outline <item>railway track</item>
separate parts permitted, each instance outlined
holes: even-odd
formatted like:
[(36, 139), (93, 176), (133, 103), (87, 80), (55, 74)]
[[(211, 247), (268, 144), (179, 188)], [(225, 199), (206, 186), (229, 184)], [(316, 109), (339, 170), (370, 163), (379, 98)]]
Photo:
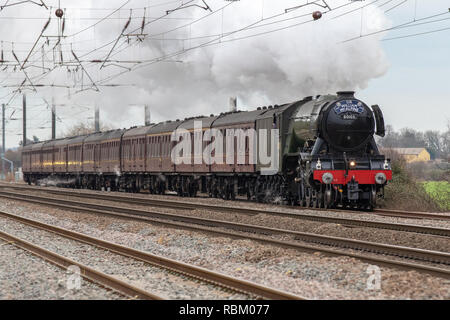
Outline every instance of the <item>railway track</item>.
[(31, 243), (13, 235), (0, 231), (0, 238), (7, 243), (13, 245), (53, 264), (66, 271), (71, 266), (78, 266), (80, 269), (80, 274), (84, 279), (108, 289), (113, 290), (123, 295), (132, 299), (163, 300), (164, 298), (146, 291), (99, 271), (82, 264), (63, 256)]
[(227, 212), (239, 214), (250, 215), (266, 214), (271, 216), (292, 218), (297, 219), (316, 222), (331, 223), (355, 227), (366, 227), (417, 233), (441, 236), (450, 237), (450, 229), (413, 225), (415, 224), (393, 223), (388, 223), (346, 218), (342, 218), (330, 216), (320, 216), (316, 215), (259, 209), (239, 207), (222, 206), (216, 205), (164, 200), (147, 199), (117, 195), (97, 194), (73, 191), (23, 187), (12, 187), (16, 190), (35, 191), (56, 195), (109, 201), (126, 204), (159, 207), (172, 209), (191, 210), (201, 209), (213, 211)]
[[(198, 282), (209, 284), (222, 288), (223, 290), (241, 293), (248, 295), (253, 298), (274, 299), (291, 300), (304, 298), (299, 296), (254, 283), (215, 272), (199, 267), (123, 246), (79, 233), (23, 217), (10, 213), (0, 211), (0, 217), (6, 218), (59, 236), (94, 246), (109, 251), (113, 253), (144, 262), (151, 265), (167, 270), (171, 273), (193, 279)], [(148, 299), (163, 299), (163, 298), (133, 286), (113, 277), (35, 245), (10, 234), (0, 231), (0, 238), (49, 261), (63, 268), (66, 268), (71, 265), (77, 265), (81, 270), (81, 274), (87, 279), (103, 286), (117, 291), (131, 298)]]
[[(356, 258), (367, 262), (428, 273), (450, 279), (450, 268), (441, 268), (441, 265), (450, 266), (450, 253), (376, 243), (365, 241), (320, 235), (245, 224), (166, 213), (155, 211), (147, 211), (123, 207), (116, 205), (112, 206), (87, 203), (78, 201), (58, 199), (51, 199), (34, 195), (18, 194), (1, 191), (0, 197), (70, 210), (101, 214), (159, 224), (172, 227), (211, 233), (217, 235), (258, 241), (267, 244), (291, 248), (304, 251), (317, 252), (340, 256), (344, 255)], [(294, 240), (278, 240), (273, 236), (290, 236)], [(417, 261), (425, 261), (434, 265), (415, 263)], [(383, 255), (403, 259), (386, 259)], [(356, 253), (346, 249), (354, 249)]]
[(378, 215), (388, 216), (393, 217), (407, 218), (428, 219), (445, 220), (450, 221), (450, 215), (438, 214), (434, 213), (418, 212), (409, 212), (397, 210), (385, 209), (375, 209), (374, 212)]
[[(119, 195), (115, 193), (114, 195), (76, 191), (45, 189), (39, 187), (27, 186), (22, 186), (7, 184), (0, 184), (0, 188), (7, 188), (19, 190), (31, 190), (63, 195), (77, 196), (102, 200), (114, 201), (114, 199), (123, 203), (138, 204), (177, 209), (201, 209), (247, 214), (256, 214), (265, 213), (265, 214), (308, 219), (313, 219), (316, 217), (307, 214), (283, 212), (277, 210), (261, 209), (245, 208), (239, 207), (214, 205), (195, 202), (163, 200), (159, 199), (148, 199)], [(375, 209), (372, 213), (377, 215), (384, 216), (413, 219), (450, 220), (450, 215), (434, 213), (406, 211), (387, 209)], [(355, 210), (339, 209), (308, 208), (293, 206), (277, 206), (280, 208), (294, 209), (300, 211), (306, 210), (317, 211), (331, 211), (346, 212), (355, 214), (362, 213), (360, 214), (368, 213)], [(326, 222), (333, 218), (337, 222), (339, 218), (329, 217), (319, 217), (317, 221)], [(342, 219), (348, 221), (350, 219)]]

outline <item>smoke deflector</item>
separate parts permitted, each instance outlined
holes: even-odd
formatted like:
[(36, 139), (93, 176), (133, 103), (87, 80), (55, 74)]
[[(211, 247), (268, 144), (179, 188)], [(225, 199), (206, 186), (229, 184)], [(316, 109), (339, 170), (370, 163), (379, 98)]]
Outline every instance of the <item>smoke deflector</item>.
[(384, 118), (381, 110), (379, 106), (377, 105), (373, 105), (371, 106), (375, 116), (376, 124), (376, 135), (383, 137), (385, 136), (385, 129)]

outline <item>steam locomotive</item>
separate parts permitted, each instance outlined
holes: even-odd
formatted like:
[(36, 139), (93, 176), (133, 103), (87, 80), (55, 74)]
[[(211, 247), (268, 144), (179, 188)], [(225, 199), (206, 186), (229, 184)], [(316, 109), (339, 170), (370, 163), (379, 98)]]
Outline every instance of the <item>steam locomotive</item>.
[[(392, 179), (390, 161), (380, 154), (373, 135), (384, 136), (384, 122), (382, 112), (377, 105), (369, 107), (363, 102), (355, 98), (353, 92), (339, 92), (335, 95), (308, 97), (292, 103), (259, 108), (251, 111), (233, 111), (215, 115), (196, 117), (104, 132), (31, 144), (22, 148), (22, 162), (25, 182), (37, 184), (52, 182), (59, 186), (105, 190), (133, 192), (147, 191), (153, 194), (163, 194), (170, 191), (182, 196), (194, 197), (199, 192), (226, 199), (235, 199), (238, 194), (251, 200), (323, 208), (340, 206), (370, 209), (375, 207), (377, 198), (383, 196), (386, 183)], [(200, 143), (200, 152), (194, 145), (190, 151), (179, 147), (188, 140)], [(181, 148), (180, 156), (186, 161), (174, 161), (174, 151)], [(217, 148), (217, 142), (224, 142), (225, 148)], [(264, 154), (273, 161), (264, 161)]]

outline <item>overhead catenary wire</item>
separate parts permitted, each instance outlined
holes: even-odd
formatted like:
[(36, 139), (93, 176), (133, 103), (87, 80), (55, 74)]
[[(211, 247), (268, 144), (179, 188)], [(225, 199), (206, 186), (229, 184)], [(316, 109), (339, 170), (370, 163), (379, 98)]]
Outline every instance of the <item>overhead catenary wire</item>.
[[(224, 34), (212, 40), (207, 41), (199, 45), (172, 53), (157, 57), (136, 66), (132, 69), (133, 71), (161, 61), (181, 55), (193, 50), (223, 43), (227, 42), (236, 41), (267, 34), (290, 28), (296, 27), (303, 24), (312, 22), (315, 20), (311, 19), (310, 20), (302, 22), (276, 29), (238, 38), (226, 40), (220, 39), (237, 33), (247, 29), (261, 22), (261, 20), (256, 21), (246, 26)], [(109, 81), (130, 71), (123, 71), (116, 74), (117, 75), (110, 76), (97, 82), (101, 83)], [(333, 10), (337, 10), (352, 4), (353, 3), (347, 3), (342, 5), (331, 10), (324, 12), (329, 12)], [(304, 16), (310, 16), (311, 12), (303, 15)], [(287, 13), (283, 13), (275, 15), (278, 16), (282, 15)], [(268, 17), (266, 19), (270, 19), (273, 17)], [(379, 0), (375, 0), (375, 2)]]
[(414, 37), (422, 35), (430, 34), (445, 31), (450, 30), (450, 27), (445, 27), (447, 28), (443, 28), (429, 31), (417, 33), (401, 36), (394, 37), (383, 39), (383, 41), (385, 41), (401, 39), (407, 38)]
[(0, 6), (0, 10), (1, 12), (4, 8), (9, 7), (15, 6), (23, 4), (30, 3), (37, 5), (41, 7), (45, 7), (48, 11), (48, 7), (43, 0), (39, 0), (39, 2), (31, 0), (15, 1), (17, 2), (10, 3), (10, 1), (9, 0), (5, 0), (7, 1), (2, 5)]
[(422, 25), (439, 22), (444, 21), (450, 19), (450, 17), (442, 19), (422, 22), (423, 23), (417, 23), (417, 22), (431, 19), (437, 17), (445, 15), (450, 15), (450, 10), (448, 11), (447, 11), (431, 15), (418, 19), (415, 18), (407, 22), (391, 27), (365, 34), (342, 41), (342, 43), (348, 42), (366, 37), (375, 35), (377, 34), (399, 29), (412, 27)]
[[(256, 25), (261, 22), (259, 20), (255, 23), (245, 27), (228, 33), (223, 35), (224, 36), (228, 36), (243, 30), (249, 29), (255, 25)], [(284, 29), (286, 28), (280, 28), (282, 29), (277, 29), (255, 35), (248, 36), (241, 38), (241, 39), (246, 38), (253, 36), (257, 36), (263, 34), (269, 33), (280, 30)], [(148, 62), (160, 61), (163, 61), (168, 58), (166, 57), (161, 57), (159, 58), (155, 58)], [(207, 43), (202, 44), (201, 46), (196, 46), (199, 47), (203, 47), (207, 45), (213, 45), (216, 39), (211, 40), (213, 41), (208, 41), (212, 43), (211, 44)], [(263, 20), (268, 20), (281, 15), (283, 14), (278, 14), (265, 19)], [(179, 27), (166, 31), (165, 33), (171, 32), (175, 30), (181, 28)], [(198, 19), (197, 20), (190, 23), (191, 24), (204, 18), (205, 16), (203, 16)], [(227, 41), (235, 41), (240, 39), (232, 39)], [(191, 50), (195, 48), (190, 48), (187, 50)], [(214, 13), (213, 11), (213, 13), (209, 13), (207, 16)], [(267, 24), (272, 24), (272, 22), (271, 22)], [(227, 4), (227, 6), (232, 4), (230, 3), (231, 4)], [(175, 53), (178, 54), (182, 54), (180, 53)], [(348, 5), (350, 4), (346, 4), (344, 5)], [(287, 27), (291, 27), (293, 26), (289, 26)], [(299, 24), (294, 25), (295, 26)], [(217, 10), (218, 11), (221, 9)]]
[[(290, 25), (275, 28), (254, 33), (249, 32), (260, 28), (267, 27), (278, 24), (282, 24), (294, 19), (299, 19), (311, 14), (307, 13), (293, 17), (289, 16), (285, 18), (280, 14), (269, 17), (265, 17), (262, 9), (261, 20), (246, 26), (229, 31), (221, 29), (220, 34), (214, 34), (194, 36), (190, 33), (188, 37), (181, 37), (178, 39), (166, 35), (184, 27), (190, 28), (195, 23), (209, 16), (215, 12), (221, 12), (223, 26), (223, 7), (222, 7), (188, 23), (151, 35), (147, 35), (146, 41), (156, 40), (161, 41), (186, 41), (206, 39), (209, 40), (199, 44), (184, 46), (182, 50), (177, 50), (173, 52), (169, 52), (147, 59), (126, 60), (120, 58), (112, 59), (132, 46), (137, 47), (136, 43), (127, 43), (125, 40), (121, 42), (119, 37), (114, 39), (118, 45), (102, 52), (101, 50), (113, 44), (110, 42), (101, 47), (97, 47), (89, 51), (85, 54), (83, 50), (75, 50), (79, 55), (79, 59), (69, 59), (65, 56), (64, 66), (75, 66), (81, 64), (91, 67), (95, 64), (101, 63), (102, 67), (106, 66), (110, 63), (118, 67), (122, 67), (121, 64), (127, 63), (135, 66), (120, 72), (120, 74), (128, 73), (155, 63), (167, 61), (172, 58), (182, 55), (193, 50), (224, 43), (252, 38), (284, 30), (312, 22), (312, 20), (303, 21)], [(31, 50), (30, 60), (23, 68), (35, 68), (35, 60), (43, 60), (44, 54)], [(398, 26), (393, 27), (392, 30), (407, 28), (415, 26), (424, 25), (446, 20), (447, 19), (441, 19), (433, 21), (426, 21), (421, 18), (415, 23), (410, 23), (410, 25)], [(105, 85), (119, 74), (110, 74), (106, 73), (107, 76), (102, 78), (96, 77), (95, 80), (99, 86)], [(54, 67), (47, 69), (42, 68), (42, 79), (56, 71), (58, 69)], [(142, 33), (143, 27), (155, 20), (150, 19), (140, 24), (137, 29)], [(439, 32), (447, 29), (442, 27), (441, 29), (424, 32), (409, 36)], [(25, 90), (30, 85), (26, 82), (20, 85), (18, 91)], [(95, 53), (101, 53), (102, 57), (98, 59), (92, 58), (86, 58)], [(385, 11), (389, 12), (393, 8), (403, 4), (404, 1), (391, 6)], [(379, 7), (386, 6), (394, 1), (390, 0), (379, 4)], [(363, 5), (363, 8), (371, 4), (379, 3), (381, 1), (377, 0)], [(130, 9), (121, 6), (119, 12), (123, 12)], [(402, 36), (384, 40), (400, 39), (408, 36)], [(67, 43), (59, 43), (64, 48), (70, 44)], [(136, 21), (138, 16), (131, 17), (131, 21)], [(60, 50), (65, 53), (71, 53), (71, 50)], [(52, 85), (41, 82), (35, 82), (47, 86)], [(340, 16), (346, 15), (350, 11), (345, 11)], [(155, 19), (162, 19), (167, 15), (163, 15)], [(333, 20), (340, 15), (334, 15), (332, 18)], [(235, 2), (229, 2), (226, 6), (233, 4)], [(66, 88), (74, 88), (67, 84)], [(45, 63), (52, 62), (49, 58)], [(344, 5), (352, 5), (354, 3), (347, 3)], [(356, 10), (362, 9), (360, 5)], [(77, 39), (71, 39), (75, 43)], [(104, 54), (108, 52), (105, 59)], [(34, 81), (34, 77), (29, 77)], [(179, 2), (174, 0), (172, 3)], [(129, 31), (130, 34), (135, 31)], [(387, 32), (385, 31), (376, 31), (379, 32)], [(108, 18), (116, 18), (111, 16)], [(128, 35), (125, 32), (124, 36)], [(83, 52), (81, 55), (79, 52)]]
[(402, 0), (401, 2), (386, 10), (383, 12), (387, 13), (395, 9), (409, 1), (410, 0)]

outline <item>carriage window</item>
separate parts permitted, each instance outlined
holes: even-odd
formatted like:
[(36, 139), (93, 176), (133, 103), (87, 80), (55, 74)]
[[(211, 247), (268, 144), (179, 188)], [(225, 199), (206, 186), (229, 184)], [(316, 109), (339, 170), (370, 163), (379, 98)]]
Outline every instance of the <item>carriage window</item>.
[(170, 149), (171, 145), (170, 136), (166, 136), (167, 143), (167, 147), (166, 156), (169, 156), (170, 154)]

